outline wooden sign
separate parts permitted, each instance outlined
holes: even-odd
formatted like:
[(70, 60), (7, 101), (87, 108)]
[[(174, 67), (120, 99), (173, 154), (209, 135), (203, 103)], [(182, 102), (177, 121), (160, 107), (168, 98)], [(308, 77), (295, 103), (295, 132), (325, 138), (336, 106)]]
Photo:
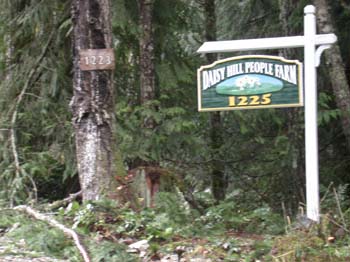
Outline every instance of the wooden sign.
[(217, 61), (211, 65), (203, 66), (198, 70), (198, 107), (199, 111), (209, 111), (262, 108), (273, 107), (294, 107), (303, 105), (302, 74), (302, 64), (295, 60), (287, 60), (281, 57), (258, 55), (248, 55), (244, 56), (233, 57)]
[(80, 68), (82, 71), (103, 70), (113, 70), (115, 67), (115, 63), (114, 50), (112, 49), (83, 49), (79, 51), (80, 59)]

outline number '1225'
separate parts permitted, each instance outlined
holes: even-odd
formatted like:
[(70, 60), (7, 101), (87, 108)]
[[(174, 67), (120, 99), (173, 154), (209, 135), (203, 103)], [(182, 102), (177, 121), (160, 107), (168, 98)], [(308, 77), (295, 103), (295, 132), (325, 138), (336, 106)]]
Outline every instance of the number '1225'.
[(271, 93), (267, 93), (269, 94), (258, 95), (246, 96), (230, 96), (229, 99), (229, 105), (230, 107), (243, 106), (265, 105), (271, 104)]

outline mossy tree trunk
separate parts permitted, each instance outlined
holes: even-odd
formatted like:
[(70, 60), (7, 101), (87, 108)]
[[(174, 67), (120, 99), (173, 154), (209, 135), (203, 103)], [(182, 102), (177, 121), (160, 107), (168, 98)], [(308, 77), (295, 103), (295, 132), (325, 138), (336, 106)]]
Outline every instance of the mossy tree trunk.
[(111, 16), (110, 15), (111, 6), (109, 0), (73, 0), (72, 5), (72, 16), (74, 37), (73, 38), (74, 80), (73, 79), (74, 95), (70, 104), (73, 115), (73, 123), (75, 131), (77, 162), (80, 182), (84, 201), (89, 200), (97, 200), (112, 195), (116, 191), (114, 148), (115, 142), (113, 138), (113, 111), (114, 107), (113, 86), (113, 77), (112, 70), (104, 70), (82, 71), (79, 66), (79, 51), (83, 49), (101, 49), (112, 48)]

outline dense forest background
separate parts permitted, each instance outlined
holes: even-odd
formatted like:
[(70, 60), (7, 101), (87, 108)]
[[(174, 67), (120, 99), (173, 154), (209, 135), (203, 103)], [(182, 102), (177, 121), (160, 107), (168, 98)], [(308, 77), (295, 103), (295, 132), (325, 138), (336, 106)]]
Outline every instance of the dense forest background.
[[(265, 210), (283, 217), (294, 217), (305, 209), (304, 108), (230, 111), (211, 113), (198, 113), (197, 107), (196, 69), (218, 58), (243, 54), (261, 54), (278, 55), (303, 61), (303, 49), (221, 54), (214, 57), (196, 54), (196, 50), (207, 40), (225, 40), (303, 35), (303, 7), (313, 3), (318, 10), (326, 10), (318, 21), (320, 33), (335, 33), (338, 38), (337, 46), (326, 51), (318, 71), (318, 110), (321, 210), (322, 214), (338, 212), (333, 210), (341, 202), (342, 211), (349, 209), (350, 158), (349, 113), (350, 53), (350, 6), (347, 1), (301, 0), (223, 0), (219, 1), (199, 0), (150, 0), (152, 7), (154, 86), (152, 96), (145, 99), (142, 88), (142, 52), (143, 30), (139, 4), (144, 1), (130, 0), (111, 0), (113, 45), (116, 59), (113, 81), (115, 93), (114, 109), (116, 142), (117, 176), (125, 176), (128, 170), (147, 165), (159, 167), (172, 181), (160, 191), (174, 194), (169, 199), (174, 203), (184, 198), (193, 209), (203, 215), (209, 210), (224, 210), (230, 205), (230, 211)], [(73, 93), (73, 70), (71, 1), (23, 0), (0, 0), (0, 207), (11, 207), (22, 204), (36, 204), (56, 201), (80, 190), (70, 103)], [(346, 212), (341, 221), (344, 225), (350, 214)]]

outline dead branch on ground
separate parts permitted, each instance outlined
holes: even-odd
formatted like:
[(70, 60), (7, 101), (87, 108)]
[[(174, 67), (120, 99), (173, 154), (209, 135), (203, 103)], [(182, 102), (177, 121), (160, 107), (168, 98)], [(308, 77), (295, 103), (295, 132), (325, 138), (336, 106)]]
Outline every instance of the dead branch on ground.
[(86, 250), (82, 244), (77, 233), (71, 229), (65, 226), (54, 219), (50, 217), (40, 213), (37, 211), (28, 206), (22, 205), (14, 208), (12, 209), (25, 212), (33, 217), (38, 220), (43, 221), (47, 223), (52, 226), (61, 230), (68, 236), (72, 238), (75, 244), (84, 260), (84, 262), (89, 262), (91, 261)]

